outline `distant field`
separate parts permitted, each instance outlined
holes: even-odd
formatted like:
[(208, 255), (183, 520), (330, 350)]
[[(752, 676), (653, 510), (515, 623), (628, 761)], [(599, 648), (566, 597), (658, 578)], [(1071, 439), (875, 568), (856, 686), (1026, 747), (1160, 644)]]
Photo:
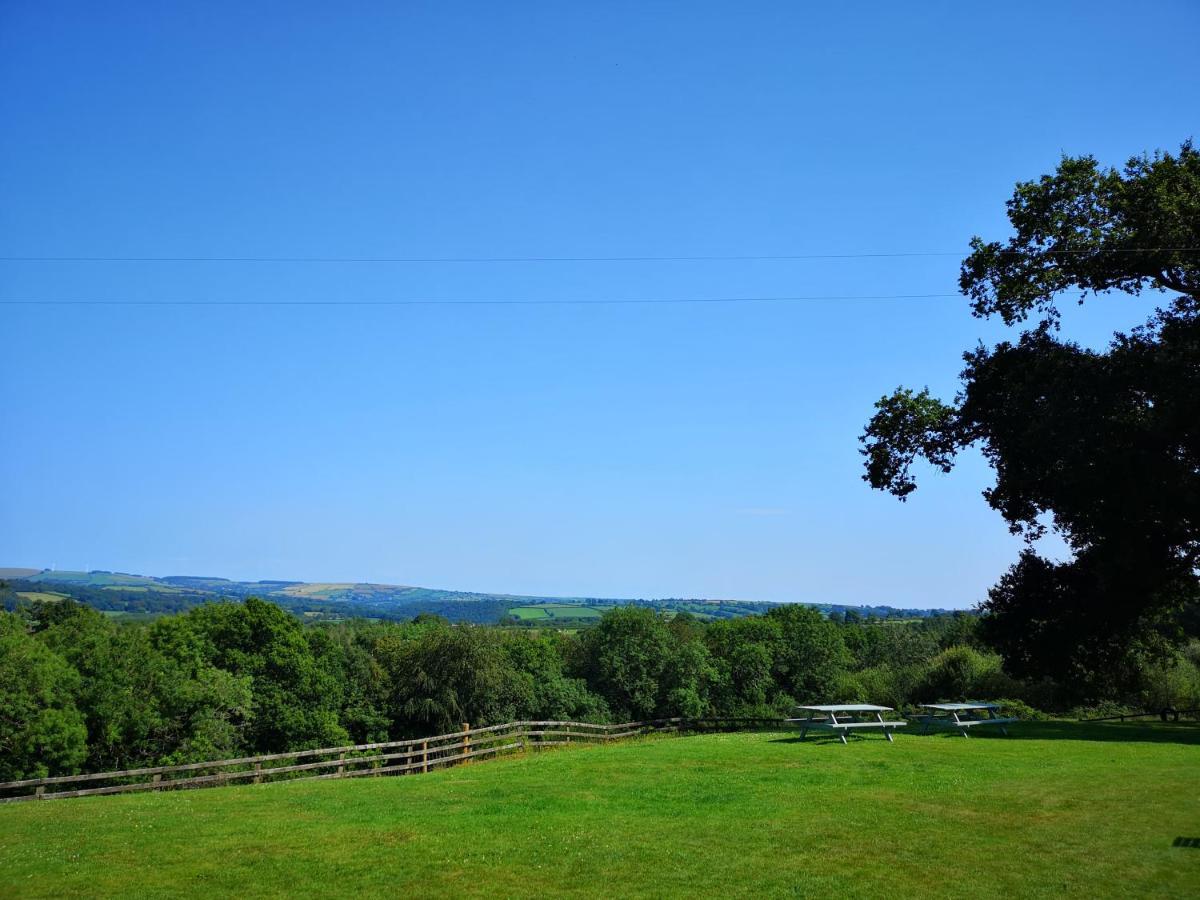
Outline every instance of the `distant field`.
[(17, 591), (16, 596), (29, 602), (58, 602), (65, 599), (69, 599), (67, 595), (55, 592), (47, 592)]
[(39, 573), (29, 577), (25, 580), (40, 582), (59, 582), (97, 587), (114, 586), (143, 586), (161, 588), (160, 583), (155, 579), (144, 576), (106, 572), (56, 571), (49, 573)]
[(1200, 849), (1174, 845), (1177, 838), (1200, 837), (1200, 726), (1032, 723), (1018, 726), (1011, 737), (900, 734), (893, 745), (875, 736), (843, 746), (826, 740), (797, 742), (794, 733), (751, 733), (656, 738), (530, 754), (418, 776), (301, 782), (0, 805), (0, 895), (18, 897), (530, 897), (534, 896), (689, 897), (1133, 897), (1192, 898), (1200, 895)]
[(345, 583), (307, 583), (289, 586), (277, 592), (290, 596), (312, 599), (330, 599), (339, 593), (354, 588), (355, 584)]
[(369, 601), (375, 598), (386, 600), (404, 598), (415, 590), (409, 587), (390, 585), (378, 585), (366, 583), (305, 583), (289, 585), (271, 592), (288, 596), (313, 600), (333, 600), (352, 599), (360, 601)]
[(138, 622), (151, 622), (163, 616), (163, 613), (153, 612), (119, 611), (121, 610), (102, 610), (101, 613), (105, 616), (113, 620), (121, 623)]
[(609, 607), (590, 607), (581, 605), (563, 604), (554, 604), (550, 603), (515, 607), (509, 610), (511, 615), (522, 621), (539, 621), (549, 623), (558, 620), (598, 620)]

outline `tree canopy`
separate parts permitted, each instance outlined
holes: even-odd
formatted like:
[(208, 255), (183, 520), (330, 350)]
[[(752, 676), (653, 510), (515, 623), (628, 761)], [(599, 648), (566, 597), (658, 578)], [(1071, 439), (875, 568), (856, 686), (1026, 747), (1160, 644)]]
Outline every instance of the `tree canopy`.
[[(1015, 234), (1006, 242), (973, 239), (959, 281), (978, 317), (998, 316), (1009, 326), (1039, 319), (1014, 340), (965, 352), (960, 391), (952, 403), (904, 387), (880, 400), (864, 433), (865, 481), (904, 500), (917, 488), (911, 468), (919, 458), (948, 473), (962, 448), (979, 447), (996, 475), (984, 498), (1031, 546), (988, 595), (985, 632), (1016, 675), (1049, 675), (1095, 686), (1136, 670), (1135, 658), (1178, 636), (1178, 613), (1200, 597), (1200, 226), (1200, 154), (1187, 142), (1176, 155), (1162, 152), (1132, 159), (1121, 169), (1102, 169), (1093, 157), (1064, 158), (1053, 174), (1017, 185), (1007, 211)], [(1062, 337), (1057, 302), (1074, 290), (1080, 303), (1094, 295), (1155, 293), (1165, 300), (1140, 327), (1114, 336), (1107, 350), (1091, 350)], [(1073, 560), (1059, 564), (1038, 557), (1033, 543), (1053, 528), (1073, 551)]]

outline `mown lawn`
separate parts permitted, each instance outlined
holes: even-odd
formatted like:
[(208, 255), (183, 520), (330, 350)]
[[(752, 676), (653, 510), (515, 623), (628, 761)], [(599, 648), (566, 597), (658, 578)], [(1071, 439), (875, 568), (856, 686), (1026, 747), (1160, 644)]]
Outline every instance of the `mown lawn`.
[(1172, 846), (1176, 837), (1200, 837), (1200, 726), (1032, 723), (1018, 726), (1012, 738), (899, 735), (894, 745), (874, 736), (845, 746), (827, 741), (797, 743), (791, 734), (755, 733), (655, 738), (512, 757), (422, 776), (301, 782), (0, 806), (0, 896), (274, 896), (504, 897), (553, 896), (954, 896), (1200, 897), (1200, 849)]

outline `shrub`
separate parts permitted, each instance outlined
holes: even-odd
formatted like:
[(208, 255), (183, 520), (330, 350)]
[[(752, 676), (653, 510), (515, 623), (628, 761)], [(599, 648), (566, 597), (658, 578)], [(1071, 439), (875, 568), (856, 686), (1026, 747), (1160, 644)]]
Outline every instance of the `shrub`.
[(916, 699), (925, 702), (944, 700), (963, 700), (971, 698), (974, 693), (987, 687), (989, 681), (1003, 680), (1000, 657), (993, 654), (985, 654), (966, 646), (956, 646), (939, 653), (930, 663), (924, 678), (916, 691)]
[(1102, 701), (1098, 703), (1074, 707), (1070, 710), (1069, 715), (1080, 720), (1115, 717), (1141, 711), (1132, 708), (1125, 704), (1114, 701)]
[(1000, 704), (1003, 709), (999, 711), (1001, 715), (1015, 717), (1019, 719), (1032, 721), (1045, 720), (1051, 717), (1038, 709), (1019, 699), (1011, 698), (1001, 698), (994, 701)]
[(836, 679), (833, 686), (831, 695), (833, 703), (858, 703), (875, 702), (867, 700), (872, 694), (866, 687), (860, 673), (850, 673), (846, 672), (839, 675)]
[(1180, 709), (1194, 709), (1200, 707), (1200, 666), (1193, 662), (1190, 654), (1185, 652), (1173, 659), (1147, 667), (1143, 675), (1143, 683), (1138, 697), (1147, 710)]

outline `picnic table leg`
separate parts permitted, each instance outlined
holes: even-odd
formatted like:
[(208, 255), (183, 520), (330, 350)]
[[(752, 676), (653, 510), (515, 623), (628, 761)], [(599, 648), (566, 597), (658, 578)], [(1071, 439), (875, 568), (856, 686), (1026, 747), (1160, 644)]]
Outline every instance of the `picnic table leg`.
[[(993, 719), (998, 718), (997, 714), (995, 709), (989, 708), (988, 711), (988, 718)], [(1007, 736), (1007, 729), (1006, 725), (1002, 724), (998, 727), (1000, 727), (1001, 733), (1005, 736)]]
[(808, 718), (801, 726), (801, 731), (800, 740), (803, 741), (809, 729), (807, 725), (813, 721), (814, 713), (810, 711)]
[[(893, 737), (886, 725), (883, 730), (885, 736), (889, 742), (893, 742)], [(882, 723), (884, 721), (880, 712), (876, 712), (875, 714), (878, 722)]]
[[(844, 745), (848, 743), (844, 728), (839, 733), (837, 729), (833, 729), (836, 734), (837, 732), (841, 741)], [(829, 717), (832, 725), (836, 725), (839, 724), (835, 714), (831, 710)]]
[(951, 713), (955, 723), (964, 738), (968, 737), (967, 727), (963, 726), (956, 710), (952, 710)]

